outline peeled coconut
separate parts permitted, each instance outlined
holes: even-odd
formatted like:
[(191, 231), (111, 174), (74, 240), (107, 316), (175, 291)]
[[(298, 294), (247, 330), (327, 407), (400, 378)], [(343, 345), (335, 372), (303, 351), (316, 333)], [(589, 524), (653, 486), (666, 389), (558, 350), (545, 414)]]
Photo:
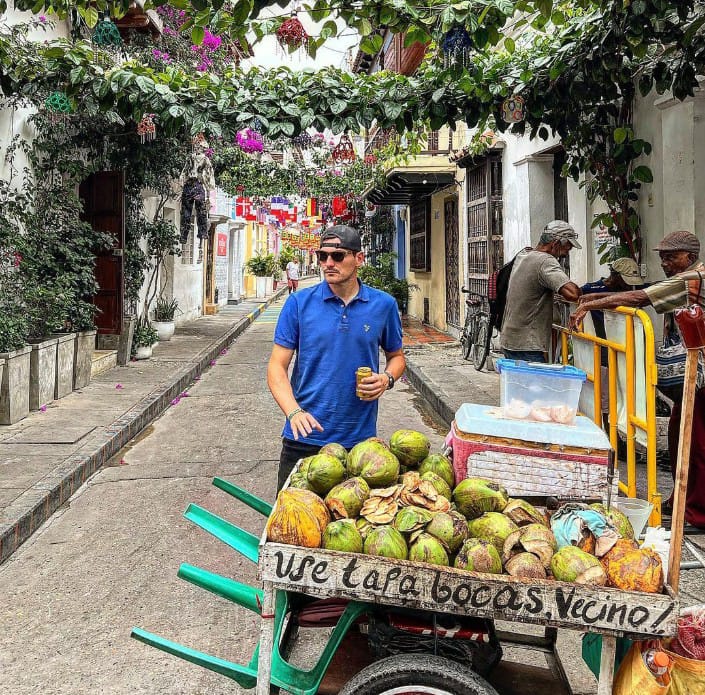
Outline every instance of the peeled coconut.
[(447, 457), (441, 454), (430, 454), (420, 464), (418, 469), (420, 476), (427, 472), (432, 472), (444, 479), (448, 486), (452, 488), (455, 482), (455, 475), (452, 463)]
[(608, 585), (629, 591), (639, 591), (653, 593), (659, 593), (663, 590), (664, 576), (662, 561), (659, 555), (653, 549), (629, 547), (634, 542), (623, 538), (600, 560), (607, 575)]
[(345, 465), (347, 460), (347, 451), (343, 445), (336, 443), (330, 443), (325, 445), (319, 450), (319, 454), (326, 454), (334, 456), (340, 460), (343, 465)]
[(311, 459), (308, 465), (307, 474), (307, 481), (316, 494), (325, 495), (334, 487), (344, 480), (346, 471), (344, 466), (338, 458), (332, 455), (326, 453), (314, 455)]
[(433, 519), (433, 514), (428, 510), (415, 506), (411, 505), (400, 510), (396, 515), (393, 522), (394, 528), (402, 533), (411, 533), (423, 528)]
[(405, 429), (401, 429), (394, 432), (390, 438), (389, 447), (402, 465), (412, 468), (416, 468), (428, 455), (430, 450), (430, 442), (426, 435), (417, 431)]
[(366, 540), (368, 533), (376, 527), (375, 525), (368, 521), (363, 517), (361, 517), (354, 521), (356, 526), (362, 538), (363, 542)]
[(557, 549), (557, 543), (552, 531), (542, 524), (534, 523), (519, 528), (513, 532), (505, 539), (502, 556), (505, 563), (512, 557), (522, 552), (528, 552), (534, 554), (541, 562), (543, 567), (549, 568), (552, 558)]
[(452, 493), (451, 488), (441, 476), (432, 471), (427, 471), (421, 475), (421, 480), (430, 482), (434, 487), (438, 493), (450, 501)]
[(505, 507), (502, 511), (507, 516), (515, 523), (519, 526), (524, 526), (534, 523), (538, 523), (547, 526), (545, 515), (531, 504), (522, 499), (510, 499)]
[(457, 509), (468, 519), (476, 519), (486, 512), (502, 512), (508, 503), (507, 491), (499, 484), (480, 478), (469, 478), (460, 482), (453, 491), (452, 500), (456, 505)]
[(481, 516), (468, 522), (468, 528), (470, 536), (488, 541), (493, 544), (500, 554), (503, 550), (505, 541), (510, 534), (519, 529), (509, 518), (498, 512), (486, 512)]
[(364, 542), (364, 553), (368, 555), (379, 556), (400, 560), (407, 560), (408, 550), (404, 536), (391, 526), (379, 526), (369, 531)]
[(540, 559), (532, 553), (526, 552), (522, 552), (511, 557), (505, 564), (505, 568), (508, 574), (515, 577), (546, 579), (546, 570)]
[(502, 564), (500, 556), (495, 546), (488, 541), (476, 538), (470, 538), (464, 542), (457, 554), (454, 563), (455, 568), (471, 571), (486, 573), (499, 574), (502, 572)]
[(604, 586), (607, 582), (607, 576), (599, 560), (592, 555), (581, 550), (575, 546), (565, 546), (555, 553), (551, 561), (551, 571), (556, 580), (598, 586)]
[(426, 532), (438, 538), (449, 550), (452, 553), (457, 551), (468, 536), (468, 531), (467, 522), (463, 516), (456, 511), (435, 513), (431, 521), (426, 527)]
[(614, 526), (622, 538), (629, 539), (634, 539), (635, 535), (634, 530), (628, 517), (619, 510), (614, 507), (608, 509), (604, 504), (598, 503), (590, 504), (590, 507), (604, 515)]
[(328, 524), (323, 534), (322, 541), (322, 547), (325, 549), (346, 552), (362, 553), (363, 548), (363, 542), (362, 537), (355, 524), (355, 522), (349, 519), (341, 519)]
[(358, 516), (363, 504), (369, 495), (370, 489), (365, 480), (359, 477), (353, 477), (337, 485), (331, 489), (325, 498), (325, 503), (328, 508), (336, 519), (351, 518)]
[(433, 536), (427, 533), (421, 533), (411, 545), (409, 549), (408, 560), (415, 561), (444, 566), (448, 566), (449, 562), (448, 554), (439, 540)]

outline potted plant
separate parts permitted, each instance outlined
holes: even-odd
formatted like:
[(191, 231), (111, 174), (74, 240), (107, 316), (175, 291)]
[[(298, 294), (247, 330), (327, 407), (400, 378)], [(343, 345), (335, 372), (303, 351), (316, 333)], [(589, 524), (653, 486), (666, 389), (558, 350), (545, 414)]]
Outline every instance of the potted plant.
[(132, 345), (135, 356), (138, 360), (151, 358), (153, 345), (158, 341), (157, 331), (146, 321), (140, 321), (136, 326), (133, 335), (133, 341)]
[(156, 305), (153, 311), (154, 320), (152, 321), (152, 325), (157, 332), (159, 341), (169, 341), (172, 337), (175, 331), (175, 322), (174, 320), (176, 312), (179, 311), (178, 305), (178, 301), (175, 299), (168, 300), (162, 297), (157, 299)]
[(362, 282), (370, 286), (384, 291), (390, 294), (396, 299), (400, 313), (407, 313), (410, 292), (419, 289), (418, 285), (409, 283), (407, 279), (395, 277), (394, 270), (397, 254), (389, 252), (379, 254), (375, 265), (365, 265), (359, 269), (359, 277)]
[(274, 255), (270, 254), (263, 255), (260, 253), (246, 261), (246, 267), (249, 273), (256, 277), (256, 298), (264, 298), (267, 294), (267, 284), (273, 282), (272, 278), (276, 263)]

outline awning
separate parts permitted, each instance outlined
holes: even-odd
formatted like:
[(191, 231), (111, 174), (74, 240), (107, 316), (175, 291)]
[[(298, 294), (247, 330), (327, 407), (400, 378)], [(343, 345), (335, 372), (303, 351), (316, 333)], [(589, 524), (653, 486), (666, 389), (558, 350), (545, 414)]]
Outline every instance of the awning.
[(417, 172), (392, 172), (387, 176), (386, 186), (379, 188), (372, 188), (362, 196), (376, 205), (407, 205), (431, 195), (449, 186), (455, 182), (454, 173), (441, 171)]

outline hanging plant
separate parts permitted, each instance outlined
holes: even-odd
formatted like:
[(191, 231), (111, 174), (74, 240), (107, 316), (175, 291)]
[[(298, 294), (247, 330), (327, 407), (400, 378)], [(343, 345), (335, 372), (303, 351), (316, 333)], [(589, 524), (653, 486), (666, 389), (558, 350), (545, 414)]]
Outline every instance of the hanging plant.
[(291, 51), (298, 49), (307, 44), (310, 37), (307, 33), (300, 20), (296, 17), (291, 17), (283, 22), (277, 30), (276, 33), (277, 40), (282, 48), (285, 48)]
[(141, 143), (150, 142), (156, 138), (156, 125), (154, 121), (155, 114), (145, 114), (137, 125), (137, 133), (140, 137)]
[(456, 26), (448, 31), (444, 37), (441, 44), (441, 48), (443, 53), (444, 65), (447, 68), (454, 64), (467, 65), (469, 60), (473, 44), (470, 36), (465, 28), (461, 26)]
[(123, 41), (118, 28), (113, 22), (106, 18), (98, 22), (92, 34), (91, 39), (94, 55), (94, 62), (100, 64), (105, 61), (101, 59), (101, 49), (113, 49), (122, 46)]
[(51, 122), (56, 123), (64, 120), (67, 116), (73, 112), (73, 106), (69, 98), (65, 92), (61, 91), (55, 91), (48, 96), (43, 102)]
[(331, 155), (334, 161), (340, 163), (347, 163), (355, 161), (356, 157), (352, 141), (347, 134), (342, 134), (338, 143), (334, 148)]

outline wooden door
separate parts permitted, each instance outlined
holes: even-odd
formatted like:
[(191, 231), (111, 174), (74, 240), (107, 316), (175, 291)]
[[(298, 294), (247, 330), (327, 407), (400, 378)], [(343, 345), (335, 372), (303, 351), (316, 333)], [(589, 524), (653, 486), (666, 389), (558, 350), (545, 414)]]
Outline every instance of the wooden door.
[(456, 197), (444, 201), (445, 250), (446, 272), (446, 324), (460, 329), (459, 269), (459, 238), (458, 215), (458, 201)]
[(112, 248), (100, 252), (96, 255), (95, 278), (99, 288), (93, 300), (97, 310), (95, 319), (98, 332), (102, 334), (121, 334), (123, 326), (125, 222), (124, 205), (124, 171), (110, 171), (93, 174), (81, 184), (79, 193), (84, 205), (83, 219), (90, 224), (94, 230), (110, 234), (113, 238)]

